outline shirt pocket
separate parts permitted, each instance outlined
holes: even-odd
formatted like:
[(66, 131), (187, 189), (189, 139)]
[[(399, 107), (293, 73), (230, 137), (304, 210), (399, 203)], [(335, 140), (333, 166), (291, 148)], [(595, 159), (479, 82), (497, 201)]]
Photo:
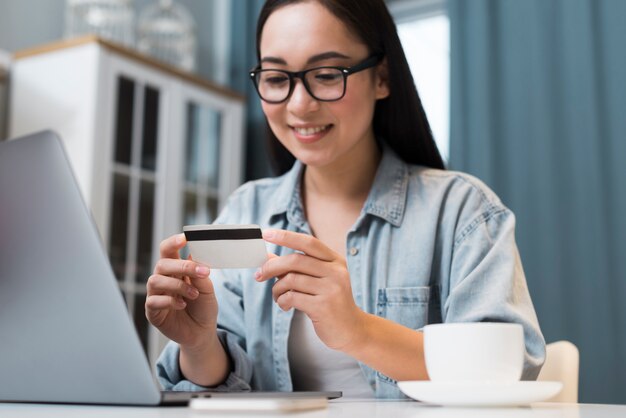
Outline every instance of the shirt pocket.
[(378, 289), (377, 302), (377, 315), (407, 327), (415, 330), (423, 328), (428, 322), (428, 312), (430, 296), (430, 286), (421, 286), (419, 287), (394, 287)]

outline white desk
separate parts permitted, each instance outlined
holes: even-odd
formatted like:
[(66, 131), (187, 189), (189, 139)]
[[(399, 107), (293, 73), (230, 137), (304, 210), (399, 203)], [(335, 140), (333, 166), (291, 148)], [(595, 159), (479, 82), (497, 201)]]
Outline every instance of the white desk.
[(502, 408), (458, 408), (430, 406), (411, 401), (339, 401), (330, 401), (327, 409), (286, 414), (259, 413), (242, 415), (232, 414), (219, 414), (204, 412), (195, 412), (186, 408), (155, 408), (78, 406), (56, 405), (0, 404), (0, 417), (23, 418), (87, 418), (91, 417), (122, 418), (182, 418), (219, 417), (236, 418), (244, 416), (256, 416), (265, 417), (278, 416), (282, 417), (295, 416), (306, 418), (358, 418), (363, 417), (386, 418), (621, 418), (626, 417), (626, 405), (574, 404), (538, 403), (528, 407)]

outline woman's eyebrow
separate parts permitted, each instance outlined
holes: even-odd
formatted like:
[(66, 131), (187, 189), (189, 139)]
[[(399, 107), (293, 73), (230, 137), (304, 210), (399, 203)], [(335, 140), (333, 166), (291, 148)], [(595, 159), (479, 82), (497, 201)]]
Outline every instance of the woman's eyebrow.
[[(307, 61), (307, 65), (329, 59), (349, 59), (350, 57), (341, 53), (334, 51), (330, 51), (318, 54), (311, 57)], [(279, 65), (287, 65), (287, 62), (283, 58), (270, 56), (266, 56), (261, 59), (261, 63), (271, 63)]]
[(348, 56), (335, 51), (329, 51), (319, 54), (315, 55), (311, 57), (307, 60), (307, 64), (312, 64), (321, 61), (329, 59), (337, 59), (335, 58), (344, 59), (349, 59), (350, 57)]
[(269, 56), (265, 57), (263, 57), (260, 62), (263, 63), (271, 63), (281, 65), (287, 65), (287, 64), (285, 60), (281, 58)]

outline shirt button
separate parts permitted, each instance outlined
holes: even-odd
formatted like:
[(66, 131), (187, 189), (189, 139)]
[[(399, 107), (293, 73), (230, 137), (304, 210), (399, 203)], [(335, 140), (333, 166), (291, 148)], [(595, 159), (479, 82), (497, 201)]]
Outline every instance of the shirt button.
[(349, 251), (350, 255), (353, 256), (357, 255), (359, 250), (355, 247), (351, 247)]

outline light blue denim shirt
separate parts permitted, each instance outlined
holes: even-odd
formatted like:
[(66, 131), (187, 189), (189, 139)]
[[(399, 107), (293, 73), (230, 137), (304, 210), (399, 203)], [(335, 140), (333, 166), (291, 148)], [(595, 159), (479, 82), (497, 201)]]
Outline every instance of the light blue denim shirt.
[[(480, 181), (465, 174), (410, 165), (402, 161), (386, 146), (372, 188), (359, 217), (347, 235), (346, 257), (356, 304), (366, 312), (383, 317), (415, 330), (429, 323), (491, 321), (523, 324), (526, 348), (523, 379), (536, 379), (545, 357), (545, 344), (529, 294), (514, 235), (515, 221), (513, 213)], [(273, 300), (271, 290), (274, 280), (259, 283), (254, 280), (254, 270), (213, 270), (211, 274), (219, 304), (218, 331), (221, 341), (231, 358), (233, 370), (219, 390), (292, 390), (288, 354), (288, 338), (293, 311), (283, 312)], [(280, 177), (249, 182), (234, 192), (216, 222), (228, 224), (258, 224), (263, 228), (274, 228), (310, 233), (303, 209), (300, 188), (303, 165), (297, 161), (291, 170)], [(179, 348), (175, 343), (168, 343), (157, 364), (158, 379), (164, 388), (170, 390), (205, 390), (183, 378), (178, 365)], [(403, 398), (395, 381), (361, 363), (363, 374), (378, 398)], [(280, 255), (290, 254), (293, 250), (268, 243), (268, 251)]]

